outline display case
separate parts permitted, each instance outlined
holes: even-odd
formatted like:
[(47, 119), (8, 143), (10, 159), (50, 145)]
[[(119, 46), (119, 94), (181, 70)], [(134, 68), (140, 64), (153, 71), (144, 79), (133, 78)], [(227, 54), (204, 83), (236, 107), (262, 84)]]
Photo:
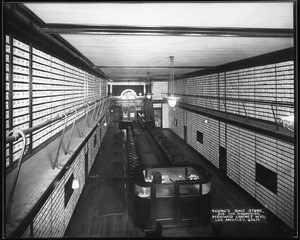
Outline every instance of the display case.
[(208, 224), (210, 220), (211, 204), (210, 206), (211, 179), (211, 175), (204, 167), (197, 165), (177, 165), (175, 166), (159, 166), (143, 168), (137, 168), (134, 173), (135, 189), (134, 204), (135, 202), (135, 225), (143, 229), (150, 230), (155, 228), (157, 221), (163, 226), (200, 225)]

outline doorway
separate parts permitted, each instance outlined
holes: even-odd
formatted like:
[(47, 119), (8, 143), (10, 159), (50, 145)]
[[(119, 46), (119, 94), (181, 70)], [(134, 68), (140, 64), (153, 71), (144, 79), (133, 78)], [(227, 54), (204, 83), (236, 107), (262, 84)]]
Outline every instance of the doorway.
[(222, 174), (226, 176), (227, 172), (227, 152), (225, 148), (221, 146), (219, 148), (219, 169)]
[(128, 107), (124, 107), (123, 105), (122, 110), (122, 119), (125, 120), (129, 120), (129, 111)]
[(135, 106), (130, 106), (129, 109), (129, 120), (134, 121), (136, 117), (136, 110)]
[(162, 108), (153, 108), (154, 112), (154, 117), (155, 127), (161, 128), (162, 126)]

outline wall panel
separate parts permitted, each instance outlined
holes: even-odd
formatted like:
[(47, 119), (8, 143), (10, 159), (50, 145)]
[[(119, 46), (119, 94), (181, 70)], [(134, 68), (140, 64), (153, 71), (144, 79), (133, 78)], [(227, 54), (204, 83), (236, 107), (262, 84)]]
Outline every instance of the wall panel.
[(220, 146), (226, 149), (226, 123), (219, 121), (219, 129), (220, 135), (219, 135), (220, 137), (219, 138)]
[(255, 133), (248, 130), (247, 130), (240, 128), (240, 146), (239, 150), (240, 162), (240, 186), (246, 190), (251, 196), (255, 197), (255, 149), (256, 145), (255, 144)]
[(152, 95), (153, 93), (152, 98), (153, 100), (157, 100), (162, 99), (162, 94), (160, 93), (167, 93), (168, 91), (168, 82), (153, 82), (152, 85)]
[[(183, 110), (179, 108), (169, 108), (169, 113), (170, 123), (170, 129), (176, 133), (179, 137), (183, 139), (183, 125), (184, 121)], [(174, 125), (174, 119), (178, 120), (177, 121), (177, 126)]]
[(163, 103), (165, 104), (162, 104), (162, 128), (169, 128), (170, 124), (168, 123), (170, 123), (169, 118), (169, 105), (167, 103)]
[[(33, 238), (61, 238), (64, 234), (76, 205), (85, 184), (85, 172), (84, 147), (83, 147), (72, 164), (69, 169), (58, 183), (53, 191), (33, 220)], [(66, 206), (65, 205), (65, 186), (68, 180), (72, 174), (78, 179), (79, 183), (79, 188), (74, 190), (71, 197)], [(28, 231), (22, 236), (28, 236)]]
[(219, 121), (214, 119), (208, 119), (207, 118), (210, 129), (210, 160), (214, 166), (215, 165), (218, 169), (219, 167)]
[(228, 124), (227, 125), (227, 173), (228, 177), (238, 184), (240, 184), (240, 130), (238, 127)]
[[(187, 111), (183, 114), (186, 115), (187, 135), (187, 143), (191, 146), (209, 161), (218, 168), (219, 166), (219, 121), (212, 119)], [(203, 144), (202, 144), (196, 140), (197, 131), (203, 132)], [(185, 119), (183, 118), (180, 120), (182, 121)], [(176, 134), (178, 133), (174, 131)], [(183, 130), (183, 124), (182, 127)]]

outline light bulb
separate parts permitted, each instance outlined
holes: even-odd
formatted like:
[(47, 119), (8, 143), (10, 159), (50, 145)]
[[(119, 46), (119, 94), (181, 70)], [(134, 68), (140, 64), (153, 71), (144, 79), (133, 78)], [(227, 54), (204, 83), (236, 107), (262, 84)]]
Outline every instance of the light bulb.
[(294, 122), (294, 115), (288, 115), (290, 116), (285, 116), (281, 118), (281, 119), (285, 121)]
[(72, 189), (76, 189), (79, 188), (79, 183), (78, 179), (74, 178), (72, 184)]
[(177, 102), (177, 100), (171, 97), (168, 98), (168, 103), (170, 107), (175, 107), (175, 106)]

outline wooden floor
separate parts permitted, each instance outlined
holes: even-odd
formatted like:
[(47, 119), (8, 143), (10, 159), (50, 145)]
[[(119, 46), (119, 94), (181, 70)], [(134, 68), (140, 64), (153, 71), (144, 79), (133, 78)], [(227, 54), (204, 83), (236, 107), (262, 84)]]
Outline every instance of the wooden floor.
[[(109, 126), (102, 145), (92, 168), (87, 181), (69, 224), (64, 237), (69, 238), (95, 238), (118, 237), (124, 238), (135, 237), (145, 237), (145, 233), (140, 229), (134, 226), (132, 214), (132, 198), (127, 189), (122, 182), (118, 182), (114, 185), (113, 177), (118, 177), (127, 176), (122, 167), (113, 162), (122, 162), (123, 149), (120, 143), (116, 143), (114, 139), (120, 131), (117, 123), (112, 122)], [(271, 216), (267, 215), (267, 223), (223, 223), (219, 226), (220, 232), (213, 231), (214, 225), (210, 224), (206, 226), (194, 226), (170, 228), (164, 227), (162, 233), (163, 237), (196, 237), (200, 238), (215, 237), (291, 237), (291, 233), (284, 229), (276, 219)], [(228, 208), (251, 207), (255, 208), (262, 207), (247, 194), (229, 180), (219, 174), (217, 170), (206, 161), (202, 159), (199, 154), (175, 134), (166, 128), (163, 132), (177, 147), (177, 152), (183, 152), (186, 160), (192, 163), (203, 165), (213, 174), (212, 183), (212, 208)], [(138, 146), (142, 156), (154, 158), (159, 164), (165, 161), (164, 157), (155, 146), (149, 133), (137, 127), (135, 130), (138, 141)]]

